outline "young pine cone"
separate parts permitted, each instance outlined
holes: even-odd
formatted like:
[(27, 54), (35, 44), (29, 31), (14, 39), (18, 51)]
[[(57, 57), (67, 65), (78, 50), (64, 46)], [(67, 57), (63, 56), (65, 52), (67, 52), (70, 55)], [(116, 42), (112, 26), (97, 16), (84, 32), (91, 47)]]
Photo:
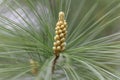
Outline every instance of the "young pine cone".
[(56, 25), (55, 32), (56, 36), (55, 34), (54, 41), (55, 39), (53, 50), (54, 50), (54, 54), (57, 56), (59, 56), (59, 53), (65, 49), (66, 44), (65, 39), (66, 41), (67, 27), (67, 23), (65, 19), (64, 18), (64, 12), (60, 12), (59, 15), (59, 19)]
[(33, 75), (37, 75), (38, 73), (38, 63), (32, 59), (30, 59), (31, 69), (31, 71)]

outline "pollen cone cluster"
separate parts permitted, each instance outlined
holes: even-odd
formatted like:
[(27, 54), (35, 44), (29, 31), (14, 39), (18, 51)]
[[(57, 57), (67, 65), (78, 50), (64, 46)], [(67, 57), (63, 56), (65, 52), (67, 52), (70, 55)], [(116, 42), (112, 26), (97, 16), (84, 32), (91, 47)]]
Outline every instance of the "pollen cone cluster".
[(55, 34), (54, 40), (55, 40), (53, 48), (54, 52), (56, 56), (59, 56), (59, 53), (63, 51), (65, 49), (66, 41), (65, 43), (66, 38), (67, 28), (67, 24), (65, 19), (64, 18), (64, 12), (60, 12), (59, 15), (59, 19), (56, 25), (55, 32), (56, 36)]
[(30, 59), (31, 69), (32, 67), (31, 71), (33, 75), (37, 75), (38, 73), (38, 62), (37, 62), (32, 59)]

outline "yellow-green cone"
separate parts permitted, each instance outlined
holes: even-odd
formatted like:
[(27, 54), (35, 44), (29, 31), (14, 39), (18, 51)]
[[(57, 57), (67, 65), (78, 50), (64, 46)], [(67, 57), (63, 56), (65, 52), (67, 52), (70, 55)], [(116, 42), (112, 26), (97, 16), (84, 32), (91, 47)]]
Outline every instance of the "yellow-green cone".
[(67, 23), (65, 19), (64, 18), (65, 14), (64, 16), (64, 12), (59, 12), (59, 19), (57, 23), (56, 22), (55, 34), (56, 34), (54, 38), (55, 42), (54, 41), (53, 51), (54, 49), (54, 54), (57, 56), (59, 56), (59, 53), (65, 49), (66, 41), (65, 43), (67, 31)]
[(38, 73), (38, 63), (32, 59), (30, 59), (31, 69), (31, 71), (33, 75), (37, 75)]

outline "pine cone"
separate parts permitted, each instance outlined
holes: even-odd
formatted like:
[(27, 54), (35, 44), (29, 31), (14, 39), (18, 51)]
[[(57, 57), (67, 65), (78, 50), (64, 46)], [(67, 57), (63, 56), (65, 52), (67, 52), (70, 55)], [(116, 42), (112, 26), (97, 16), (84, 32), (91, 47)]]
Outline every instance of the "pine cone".
[(56, 25), (55, 32), (56, 36), (55, 34), (54, 40), (55, 40), (53, 49), (56, 56), (59, 56), (59, 53), (63, 51), (65, 48), (66, 44), (65, 39), (66, 41), (67, 27), (67, 23), (65, 19), (64, 18), (64, 12), (60, 12), (59, 15), (59, 19)]

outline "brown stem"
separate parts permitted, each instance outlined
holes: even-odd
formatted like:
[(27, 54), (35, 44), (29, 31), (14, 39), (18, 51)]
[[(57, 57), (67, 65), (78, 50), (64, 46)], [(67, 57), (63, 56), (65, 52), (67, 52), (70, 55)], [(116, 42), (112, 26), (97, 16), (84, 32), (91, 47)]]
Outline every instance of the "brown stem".
[(54, 74), (55, 66), (59, 57), (60, 56), (55, 56), (54, 61), (53, 59), (52, 70), (52, 74)]

